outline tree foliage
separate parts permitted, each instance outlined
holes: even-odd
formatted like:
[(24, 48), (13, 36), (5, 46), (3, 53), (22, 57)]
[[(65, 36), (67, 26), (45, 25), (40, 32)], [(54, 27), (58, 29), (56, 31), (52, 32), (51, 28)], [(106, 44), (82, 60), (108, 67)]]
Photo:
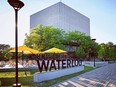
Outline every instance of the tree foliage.
[(78, 48), (75, 52), (76, 56), (79, 58), (85, 58), (86, 56), (86, 54), (83, 48), (82, 47), (81, 45), (79, 48), (78, 46)]
[(67, 45), (73, 45), (71, 46), (75, 45), (76, 49), (74, 50), (77, 57), (82, 57), (80, 58), (87, 57), (89, 54), (90, 50), (90, 46), (92, 46), (92, 48), (94, 48), (96, 50), (95, 46), (99, 45), (97, 44), (96, 43), (92, 41), (90, 36), (86, 36), (85, 34), (78, 31), (70, 31), (72, 32), (67, 32), (65, 36), (65, 43), (69, 44)]
[(10, 58), (11, 58), (9, 51), (10, 47), (10, 45), (2, 44), (0, 44), (0, 60), (6, 60)]
[(33, 29), (31, 29), (30, 36), (26, 39), (25, 44), (26, 45), (35, 49), (44, 50), (46, 50), (53, 47), (63, 48), (64, 50), (65, 47), (62, 43), (63, 39), (64, 31), (56, 28), (50, 27), (52, 26), (47, 26), (45, 27), (41, 25), (38, 26)]
[(105, 43), (100, 44), (100, 50), (98, 52), (100, 58), (105, 61), (106, 60), (116, 60), (116, 44), (115, 46), (112, 42), (108, 42), (108, 43), (105, 44)]
[(76, 55), (76, 56), (80, 57), (84, 58), (82, 57), (88, 58), (89, 55), (93, 56), (97, 58), (98, 57), (103, 60), (116, 60), (116, 44), (115, 46), (112, 42), (108, 42), (110, 43), (104, 44), (104, 43), (99, 45), (97, 42), (93, 41), (92, 41), (90, 36), (86, 36), (85, 34), (78, 31), (72, 31), (66, 32), (60, 29), (55, 28), (51, 26), (44, 26), (40, 25), (36, 27), (32, 29), (31, 28), (30, 34), (27, 38), (24, 43), (29, 47), (39, 50), (44, 51), (53, 47), (55, 47), (60, 48), (65, 50), (69, 47), (66, 46), (69, 46), (74, 49), (73, 50)]

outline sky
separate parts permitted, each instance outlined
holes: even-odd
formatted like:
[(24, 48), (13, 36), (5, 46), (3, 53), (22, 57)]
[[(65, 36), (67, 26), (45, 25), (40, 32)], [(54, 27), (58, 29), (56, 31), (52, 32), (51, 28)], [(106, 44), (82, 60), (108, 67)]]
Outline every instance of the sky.
[[(72, 8), (84, 15), (90, 18), (90, 34), (91, 38), (95, 38), (97, 43), (103, 43), (114, 42), (112, 43), (116, 44), (116, 0), (20, 0), (24, 2), (25, 6), (19, 10), (18, 15), (18, 45), (20, 46), (24, 44), (24, 39), (26, 38), (25, 34), (26, 32), (29, 36), (30, 30), (30, 15), (31, 15), (43, 9), (48, 7), (61, 1), (62, 2)], [(14, 48), (15, 45), (15, 13), (13, 8), (8, 4), (7, 0), (0, 0), (0, 44), (7, 44)]]

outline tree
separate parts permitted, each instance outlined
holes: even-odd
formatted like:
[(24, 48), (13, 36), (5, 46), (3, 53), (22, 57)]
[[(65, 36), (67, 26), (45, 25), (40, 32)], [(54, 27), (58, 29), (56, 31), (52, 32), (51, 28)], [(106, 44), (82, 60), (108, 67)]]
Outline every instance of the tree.
[(108, 53), (109, 60), (114, 60), (112, 61), (116, 60), (116, 45), (113, 44), (115, 43), (109, 42), (107, 44), (109, 48), (109, 55)]
[[(85, 34), (78, 31), (72, 31), (68, 32), (68, 31), (66, 32), (60, 29), (55, 28), (51, 26), (44, 26), (40, 25), (36, 27), (32, 29), (31, 28), (30, 34), (25, 40), (24, 44), (31, 48), (43, 51), (49, 49), (53, 47), (55, 47), (66, 50), (66, 48), (70, 48), (74, 50), (72, 50), (75, 54), (79, 54), (76, 56), (83, 57), (87, 57), (88, 59), (89, 54), (94, 54), (95, 57), (100, 56), (98, 57), (104, 60), (111, 60), (109, 59), (114, 60), (116, 57), (116, 48), (112, 42), (110, 42), (106, 44), (100, 44), (100, 45), (97, 43), (93, 41), (92, 41), (90, 36), (86, 36)], [(67, 50), (70, 51), (70, 50), (71, 49)], [(81, 53), (82, 51), (82, 55)], [(80, 52), (77, 52), (78, 51)]]
[(98, 53), (100, 58), (103, 60), (115, 60), (116, 56), (116, 47), (112, 42), (108, 42), (107, 44), (104, 43), (100, 44), (100, 48), (99, 53)]
[(71, 32), (67, 32), (65, 35), (64, 39), (66, 43), (77, 43), (75, 44), (80, 45), (81, 43), (81, 39), (82, 41), (83, 36), (85, 36), (85, 34), (78, 31), (69, 31)]
[(116, 61), (116, 45), (113, 45), (113, 55), (112, 60)]
[(0, 51), (2, 51), (7, 48), (10, 48), (10, 46), (5, 44), (0, 44)]
[(53, 47), (56, 47), (65, 49), (65, 47), (62, 43), (64, 35), (65, 32), (62, 30), (55, 28), (54, 28), (51, 26), (44, 26), (40, 25), (32, 29), (31, 30), (30, 35), (28, 37), (25, 41), (25, 45), (26, 45), (32, 48), (39, 50), (45, 50), (49, 49)]
[(5, 60), (11, 58), (10, 53), (9, 54), (10, 45), (2, 44), (0, 44), (0, 60)]
[(79, 46), (75, 53), (78, 58), (85, 58), (86, 54), (83, 48), (82, 47), (81, 45), (80, 48)]
[(67, 50), (70, 52), (75, 52), (77, 49), (81, 44), (82, 37), (84, 36), (84, 33), (82, 33), (78, 31), (70, 31), (66, 33), (65, 32), (63, 44), (65, 44), (67, 46)]
[[(92, 41), (90, 36), (86, 36), (85, 34), (78, 31), (70, 31), (72, 32), (67, 32), (65, 36), (65, 40), (64, 38), (65, 42), (64, 40), (65, 44), (66, 44), (72, 47), (73, 47), (77, 48), (73, 50), (77, 56), (81, 55), (80, 57), (81, 57), (85, 56), (83, 57), (87, 57), (89, 54), (90, 46), (93, 46), (91, 45), (95, 46), (99, 45), (98, 44)], [(81, 54), (80, 53), (80, 51), (84, 52)], [(80, 47), (82, 48), (79, 48)], [(83, 56), (82, 55), (83, 54)]]

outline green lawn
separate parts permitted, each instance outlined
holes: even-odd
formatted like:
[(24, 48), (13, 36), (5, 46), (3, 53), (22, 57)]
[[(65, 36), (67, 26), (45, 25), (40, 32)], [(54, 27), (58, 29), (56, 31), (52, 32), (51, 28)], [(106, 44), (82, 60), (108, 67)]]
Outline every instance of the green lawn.
[(116, 63), (116, 61), (109, 61), (108, 63), (110, 64), (115, 63)]
[[(34, 83), (33, 80), (33, 74), (38, 71), (37, 69), (33, 70), (26, 71), (27, 74), (27, 76), (25, 75), (25, 71), (19, 71), (19, 83), (21, 83), (23, 87), (48, 87), (49, 86), (57, 83), (68, 79), (79, 75), (92, 70), (95, 68), (89, 67), (86, 66), (85, 68), (86, 69), (80, 72), (65, 76), (52, 80), (39, 83)], [(16, 83), (15, 82), (15, 72), (14, 71), (10, 72), (11, 71), (7, 72), (0, 72), (0, 82), (1, 86), (0, 87), (12, 87), (12, 84)]]
[[(25, 71), (21, 71), (23, 70), (19, 71), (19, 84), (20, 82), (23, 86), (24, 87), (34, 87), (30, 85), (32, 85), (31, 81), (32, 83), (33, 79), (33, 74), (38, 71), (36, 68), (35, 70), (31, 70), (27, 71), (26, 70), (27, 76), (25, 75)], [(16, 83), (15, 82), (15, 72), (13, 71), (10, 72), (10, 71), (6, 72), (0, 72), (0, 80), (1, 86), (0, 87), (12, 87), (12, 84)]]

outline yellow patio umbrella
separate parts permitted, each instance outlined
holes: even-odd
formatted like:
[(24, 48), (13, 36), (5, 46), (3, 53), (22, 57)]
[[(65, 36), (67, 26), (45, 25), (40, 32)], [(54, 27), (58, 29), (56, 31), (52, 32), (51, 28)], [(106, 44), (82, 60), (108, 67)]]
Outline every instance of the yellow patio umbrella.
[(68, 52), (57, 48), (52, 48), (50, 49), (49, 49), (43, 52), (44, 53), (50, 53), (61, 54), (66, 53)]
[[(22, 62), (23, 60), (23, 54), (37, 54), (41, 53), (37, 50), (35, 50), (26, 46), (19, 46), (18, 48), (18, 52), (21, 52), (22, 54)], [(15, 49), (14, 47), (13, 49), (8, 52), (14, 52), (12, 53), (16, 52)], [(25, 73), (27, 76), (26, 72), (25, 70)], [(23, 66), (23, 61), (22, 64)]]
[[(18, 48), (18, 52), (23, 52), (25, 54), (38, 54), (41, 53), (37, 50), (35, 50), (26, 46), (19, 46)], [(15, 48), (11, 50), (9, 51), (11, 52), (15, 52)]]

